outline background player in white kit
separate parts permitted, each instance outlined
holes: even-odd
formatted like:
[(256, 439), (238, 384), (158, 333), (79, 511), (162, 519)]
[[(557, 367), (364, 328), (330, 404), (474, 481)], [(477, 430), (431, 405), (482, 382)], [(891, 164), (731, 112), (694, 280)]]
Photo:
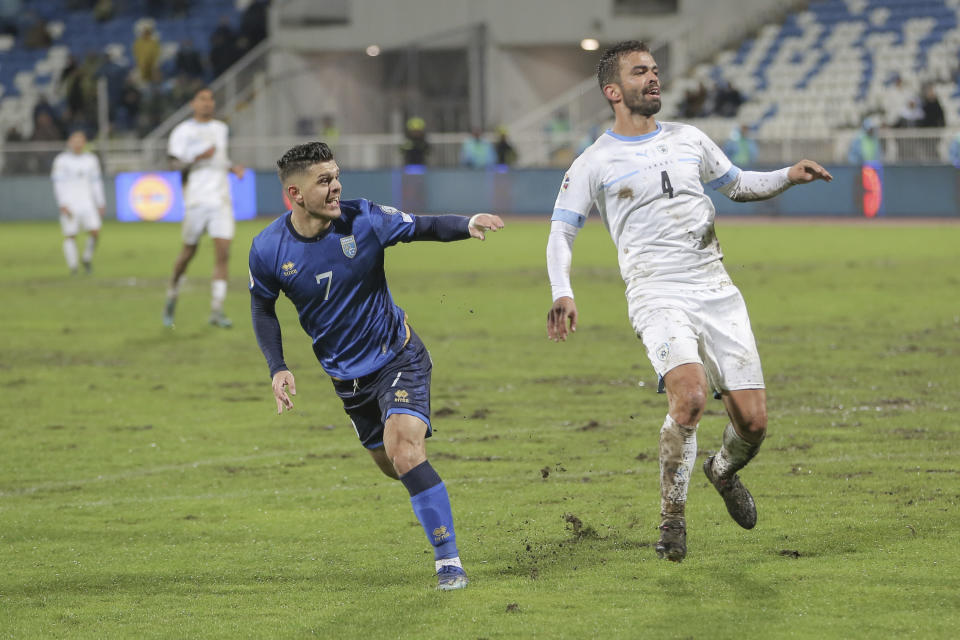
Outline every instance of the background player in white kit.
[(760, 361), (743, 298), (726, 273), (714, 228), (715, 209), (703, 189), (703, 183), (737, 201), (761, 200), (779, 194), (792, 185), (833, 178), (824, 168), (808, 159), (774, 172), (745, 172), (737, 169), (708, 137), (693, 126), (654, 120), (661, 106), (658, 68), (645, 43), (627, 40), (604, 52), (597, 71), (600, 87), (615, 113), (615, 125), (574, 161), (563, 180), (553, 214), (547, 250), (548, 269), (554, 302), (547, 319), (548, 337), (558, 342), (576, 329), (577, 312), (569, 277), (574, 239), (594, 203), (616, 246), (628, 303), (629, 317), (668, 396), (669, 410), (660, 432), (661, 537), (656, 546), (658, 557), (680, 562), (686, 555), (685, 501), (697, 450), (696, 431), (710, 390), (720, 395), (730, 418), (718, 453), (706, 459), (703, 470), (724, 499), (729, 514), (747, 530), (757, 523), (754, 500), (735, 474), (754, 457), (766, 433), (765, 391)]
[(244, 170), (242, 166), (232, 164), (228, 156), (228, 126), (213, 117), (216, 104), (212, 90), (201, 87), (190, 101), (194, 117), (177, 125), (170, 134), (167, 153), (184, 176), (184, 198), (185, 210), (182, 231), (183, 247), (175, 262), (163, 314), (163, 325), (173, 328), (175, 308), (183, 276), (196, 251), (201, 235), (206, 231), (214, 241), (215, 263), (213, 274), (210, 325), (227, 328), (233, 325), (223, 312), (227, 288), (229, 252), (235, 226), (228, 174), (230, 170), (240, 177)]
[(105, 208), (104, 188), (99, 160), (93, 153), (86, 151), (87, 137), (83, 131), (75, 131), (67, 139), (67, 149), (56, 156), (52, 164), (51, 177), (60, 214), (60, 223), (64, 237), (63, 250), (66, 261), (71, 273), (78, 273), (78, 256), (75, 238), (80, 230), (86, 231), (88, 235), (82, 259), (82, 263), (86, 272), (91, 273), (93, 253), (96, 246)]

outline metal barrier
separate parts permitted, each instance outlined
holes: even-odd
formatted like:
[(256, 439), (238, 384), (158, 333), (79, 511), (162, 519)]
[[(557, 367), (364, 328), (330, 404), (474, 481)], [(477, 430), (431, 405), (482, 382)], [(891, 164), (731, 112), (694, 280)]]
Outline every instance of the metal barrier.
[[(879, 132), (880, 145), (883, 151), (883, 165), (941, 166), (951, 164), (949, 152), (951, 144), (960, 137), (960, 132), (947, 129), (890, 129)], [(797, 136), (757, 138), (757, 166), (788, 165), (802, 158), (810, 158), (828, 165), (848, 165), (848, 149), (857, 132), (846, 130), (827, 136), (811, 137)], [(343, 169), (377, 169), (398, 167), (403, 164), (399, 149), (404, 137), (398, 134), (342, 135), (334, 148), (338, 163)], [(94, 149), (100, 157), (104, 173), (110, 175), (125, 171), (163, 170), (167, 168), (165, 139), (110, 139), (96, 142)], [(530, 135), (509, 139), (517, 153), (517, 167), (566, 167), (591, 141), (585, 132), (571, 132), (562, 136)], [(48, 175), (54, 156), (65, 148), (63, 143), (0, 143), (0, 173), (7, 175)], [(258, 170), (273, 170), (275, 162), (288, 148), (307, 140), (301, 136), (261, 138), (233, 138), (230, 144), (233, 161)], [(429, 134), (430, 151), (428, 167), (447, 168), (460, 166), (461, 145), (470, 135), (463, 133)], [(732, 124), (704, 126), (705, 131), (721, 145)]]

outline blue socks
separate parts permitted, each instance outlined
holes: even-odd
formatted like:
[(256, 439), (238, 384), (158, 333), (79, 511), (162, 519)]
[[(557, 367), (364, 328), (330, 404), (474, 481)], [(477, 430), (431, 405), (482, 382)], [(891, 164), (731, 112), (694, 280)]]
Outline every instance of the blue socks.
[(427, 460), (400, 477), (401, 481), (410, 493), (413, 510), (424, 530), (428, 539), (434, 547), (436, 560), (455, 558), (459, 555), (456, 545), (451, 506), (446, 488), (439, 476)]

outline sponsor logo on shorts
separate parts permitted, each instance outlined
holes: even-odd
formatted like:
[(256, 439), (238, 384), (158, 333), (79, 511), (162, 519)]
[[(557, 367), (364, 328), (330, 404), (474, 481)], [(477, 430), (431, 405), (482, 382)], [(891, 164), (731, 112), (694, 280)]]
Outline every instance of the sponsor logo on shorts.
[(441, 526), (433, 530), (434, 541), (437, 543), (441, 543), (446, 540), (450, 537), (450, 533), (446, 527), (447, 526)]
[(402, 389), (395, 392), (395, 402), (404, 403), (409, 403), (409, 393), (405, 390)]
[(665, 362), (670, 354), (670, 344), (665, 342), (658, 346), (655, 352), (656, 356), (660, 361)]
[(291, 261), (287, 261), (281, 265), (282, 273), (283, 276), (290, 276), (294, 275), (298, 273), (298, 271), (295, 267), (295, 263)]
[(350, 235), (340, 239), (343, 252), (345, 256), (352, 259), (356, 256), (358, 250), (354, 235)]

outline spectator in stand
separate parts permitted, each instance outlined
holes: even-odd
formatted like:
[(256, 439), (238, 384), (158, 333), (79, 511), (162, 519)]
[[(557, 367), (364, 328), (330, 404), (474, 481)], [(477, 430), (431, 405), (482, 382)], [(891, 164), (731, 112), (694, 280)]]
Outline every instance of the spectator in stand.
[(46, 96), (41, 94), (38, 99), (33, 109), (33, 119), (36, 123), (41, 113), (47, 114), (60, 132), (62, 137), (64, 130), (60, 115), (54, 107), (49, 102)]
[(127, 76), (122, 89), (119, 107), (117, 111), (117, 116), (116, 125), (119, 130), (134, 130), (139, 119), (142, 100), (142, 94), (136, 82), (136, 71), (131, 71)]
[(401, 147), (403, 161), (406, 166), (422, 166), (426, 165), (430, 149), (429, 143), (427, 142), (425, 128), (425, 121), (419, 117), (412, 117), (406, 122), (405, 140)]
[(253, 0), (246, 8), (241, 16), (240, 31), (241, 35), (245, 41), (245, 50), (251, 49), (267, 37), (267, 9), (269, 5), (269, 0)]
[(174, 73), (180, 75), (184, 75), (190, 78), (203, 78), (205, 74), (203, 59), (200, 54), (194, 46), (192, 39), (185, 37), (181, 42), (176, 54), (174, 62)]
[(685, 91), (681, 109), (684, 118), (694, 118), (703, 116), (706, 109), (706, 104), (708, 97), (708, 90), (701, 80), (696, 89), (689, 88)]
[(723, 148), (724, 152), (735, 166), (742, 168), (747, 168), (753, 165), (756, 160), (758, 153), (757, 145), (750, 135), (750, 129), (747, 124), (742, 124), (737, 128), (733, 129)]
[(946, 123), (943, 109), (940, 103), (933, 84), (926, 84), (923, 89), (923, 96), (921, 104), (923, 116), (917, 126), (923, 127), (944, 127)]
[(33, 11), (28, 11), (25, 16), (23, 23), (24, 27), (23, 44), (25, 48), (31, 50), (48, 48), (52, 43), (52, 39), (48, 31), (48, 24), (46, 19)]
[(338, 143), (340, 132), (332, 115), (327, 114), (322, 117), (321, 126), (321, 140), (333, 149)]
[[(64, 138), (63, 132), (57, 125), (49, 113), (40, 112), (35, 120), (33, 133), (30, 138), (30, 142), (61, 142)], [(27, 162), (29, 169), (28, 173), (44, 173), (50, 170), (54, 157), (59, 153), (59, 144), (57, 148), (37, 152), (29, 155)]]
[(94, 19), (98, 22), (107, 22), (114, 18), (115, 10), (112, 0), (97, 0), (92, 9)]
[(735, 117), (740, 107), (744, 101), (742, 94), (734, 87), (729, 83), (725, 81), (721, 81), (718, 85), (715, 100), (713, 112), (718, 116), (730, 118)]
[(511, 166), (516, 162), (517, 154), (513, 146), (508, 138), (507, 129), (501, 125), (498, 129), (498, 137), (495, 145), (496, 161), (498, 165), (505, 166)]
[(956, 134), (952, 140), (949, 147), (949, 154), (952, 165), (956, 168), (960, 169), (960, 134)]
[(117, 118), (117, 112), (120, 106), (126, 79), (129, 73), (129, 67), (123, 64), (123, 54), (110, 50), (97, 72), (97, 76), (106, 79), (110, 121), (115, 122)]
[(151, 20), (140, 23), (138, 36), (133, 43), (133, 55), (139, 76), (144, 83), (152, 83), (160, 80), (159, 66), (161, 51), (160, 43), (155, 33)]
[(571, 123), (566, 109), (557, 109), (544, 129), (549, 143), (550, 166), (564, 166), (573, 161), (573, 148), (571, 137)]
[(16, 37), (19, 32), (17, 21), (22, 10), (22, 0), (0, 0), (0, 34), (10, 35)]
[(460, 156), (460, 161), (463, 166), (477, 169), (486, 168), (492, 166), (495, 161), (495, 152), (492, 144), (483, 138), (482, 130), (478, 128), (474, 128), (471, 133), (471, 136), (465, 140), (462, 144)]
[(243, 55), (237, 45), (237, 35), (230, 26), (229, 17), (222, 17), (218, 26), (211, 35), (210, 44), (210, 64), (214, 77), (218, 77)]
[(883, 149), (877, 133), (878, 120), (873, 117), (868, 117), (863, 120), (860, 132), (853, 140), (848, 151), (848, 160), (851, 164), (859, 166), (866, 164), (882, 162)]

